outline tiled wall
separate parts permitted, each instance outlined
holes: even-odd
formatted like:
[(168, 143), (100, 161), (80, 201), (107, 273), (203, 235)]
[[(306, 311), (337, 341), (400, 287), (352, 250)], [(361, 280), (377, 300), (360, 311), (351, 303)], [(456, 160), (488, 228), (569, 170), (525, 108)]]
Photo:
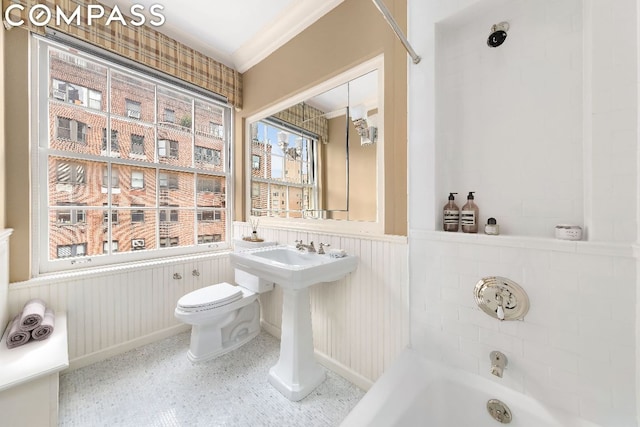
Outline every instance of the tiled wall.
[[(411, 342), (425, 357), (434, 358), (488, 378), (602, 425), (636, 426), (636, 257), (631, 246), (637, 236), (637, 176), (638, 12), (635, 0), (600, 1), (409, 0), (409, 39), (424, 60), (409, 69), (409, 137)], [(486, 275), (503, 275), (521, 284), (529, 295), (532, 308), (523, 322), (499, 322), (481, 312), (472, 299), (474, 283)], [(475, 236), (440, 232), (441, 213), (448, 191), (475, 191), (483, 225), (488, 215), (498, 218), (502, 236)], [(575, 243), (553, 240), (553, 226), (559, 222), (575, 222), (585, 227), (587, 241)], [(511, 27), (504, 45), (493, 50), (485, 45), (492, 24), (508, 20)], [(488, 374), (490, 350), (502, 350), (509, 358), (509, 366), (501, 380)]]
[[(617, 245), (599, 246), (585, 242), (580, 244), (533, 238), (515, 239), (481, 236), (452, 240), (441, 232), (416, 232), (412, 233), (410, 262), (412, 346), (425, 356), (485, 377), (531, 396), (546, 404), (562, 407), (572, 413), (608, 426), (635, 426), (635, 262), (629, 247)], [(523, 321), (499, 321), (482, 312), (476, 305), (473, 295), (474, 286), (480, 278), (495, 275), (510, 278), (522, 286), (530, 299), (530, 310)], [(490, 375), (489, 352), (500, 350), (507, 356), (509, 363), (502, 379)]]

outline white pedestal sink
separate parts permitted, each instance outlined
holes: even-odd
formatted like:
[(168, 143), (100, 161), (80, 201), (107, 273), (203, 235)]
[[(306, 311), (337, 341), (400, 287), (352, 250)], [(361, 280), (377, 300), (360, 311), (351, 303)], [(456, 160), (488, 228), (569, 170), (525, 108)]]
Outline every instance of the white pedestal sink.
[(290, 246), (276, 246), (234, 253), (230, 253), (232, 266), (278, 284), (283, 290), (283, 305), (280, 356), (277, 364), (270, 369), (269, 378), (270, 383), (287, 398), (294, 401), (301, 400), (325, 380), (325, 371), (315, 360), (314, 355), (309, 292), (309, 287), (313, 284), (338, 280), (357, 268), (357, 257), (349, 256), (341, 258), (332, 258), (327, 255), (319, 255), (315, 253), (303, 253)]

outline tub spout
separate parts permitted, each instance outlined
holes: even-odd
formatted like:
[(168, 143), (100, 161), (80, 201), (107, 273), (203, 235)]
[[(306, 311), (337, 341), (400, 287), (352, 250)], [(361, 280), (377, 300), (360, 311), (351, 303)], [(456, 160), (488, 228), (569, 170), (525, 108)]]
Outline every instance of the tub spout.
[(498, 351), (492, 351), (490, 354), (491, 366), (490, 373), (502, 379), (503, 371), (507, 364), (508, 360), (506, 356), (502, 353)]

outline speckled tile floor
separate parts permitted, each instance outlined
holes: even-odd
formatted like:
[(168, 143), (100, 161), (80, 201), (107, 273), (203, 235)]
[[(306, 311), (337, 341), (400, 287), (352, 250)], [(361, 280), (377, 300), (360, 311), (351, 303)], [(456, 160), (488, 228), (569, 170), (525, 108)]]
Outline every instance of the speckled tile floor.
[(263, 331), (257, 337), (239, 349), (211, 361), (193, 364), (186, 358), (190, 334), (186, 332), (62, 375), (60, 379), (59, 425), (88, 427), (101, 426), (160, 426), (164, 427), (227, 426), (239, 427), (246, 426), (305, 426), (337, 426), (364, 395), (363, 391), (331, 371), (327, 371), (327, 380), (300, 402), (291, 402), (272, 387), (267, 380), (269, 368), (277, 362), (280, 341)]

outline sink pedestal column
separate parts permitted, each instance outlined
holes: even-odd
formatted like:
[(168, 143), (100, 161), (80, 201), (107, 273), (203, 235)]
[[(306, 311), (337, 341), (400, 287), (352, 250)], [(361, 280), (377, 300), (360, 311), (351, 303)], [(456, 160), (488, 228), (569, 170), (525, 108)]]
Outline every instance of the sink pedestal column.
[(286, 397), (293, 401), (301, 400), (314, 390), (325, 378), (325, 371), (315, 360), (314, 353), (310, 305), (309, 288), (295, 289), (283, 287), (283, 305), (280, 354), (277, 364), (269, 370), (269, 382)]

